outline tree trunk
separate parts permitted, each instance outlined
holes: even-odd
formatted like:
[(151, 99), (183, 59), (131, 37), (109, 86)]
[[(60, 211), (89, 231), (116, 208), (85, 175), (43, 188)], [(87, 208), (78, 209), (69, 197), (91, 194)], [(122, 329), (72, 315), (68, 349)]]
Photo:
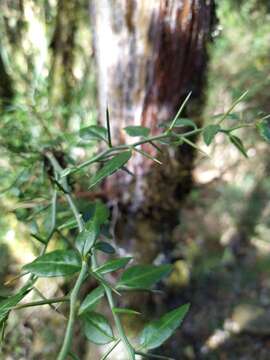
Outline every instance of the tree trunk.
[[(192, 105), (189, 104), (185, 115), (195, 113), (202, 100), (202, 91), (207, 60), (206, 45), (210, 35), (214, 14), (214, 4), (212, 0), (93, 0), (90, 7), (94, 32), (95, 52), (98, 71), (98, 83), (100, 114), (101, 123), (105, 123), (106, 106), (109, 105), (113, 143), (122, 143), (129, 140), (122, 129), (129, 125), (142, 125), (151, 128), (152, 133), (158, 133), (160, 123), (172, 119), (187, 94), (192, 91)], [(193, 154), (190, 148), (184, 147), (167, 150), (157, 157), (164, 163), (161, 167), (138, 155), (134, 156), (128, 168), (135, 174), (134, 178), (123, 172), (108, 179), (104, 188), (109, 200), (113, 200), (121, 214), (117, 221), (117, 240), (130, 250), (140, 255), (141, 261), (151, 261), (160, 252), (167, 253), (172, 243), (172, 231), (178, 222), (178, 216), (180, 203), (190, 189), (192, 181), (191, 175)], [(155, 148), (148, 145), (143, 149), (157, 156)]]

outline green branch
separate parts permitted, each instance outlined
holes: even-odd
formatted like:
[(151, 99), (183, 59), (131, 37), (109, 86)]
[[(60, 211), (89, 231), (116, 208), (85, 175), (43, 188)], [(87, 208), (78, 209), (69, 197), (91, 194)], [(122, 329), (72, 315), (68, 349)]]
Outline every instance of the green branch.
[(105, 290), (108, 301), (114, 320), (117, 330), (119, 334), (120, 338), (125, 346), (128, 357), (129, 360), (135, 360), (135, 352), (126, 335), (122, 325), (119, 317), (118, 314), (113, 311), (113, 309), (115, 306), (113, 296), (110, 288), (109, 288), (105, 285), (103, 285)]
[(70, 295), (70, 309), (68, 323), (66, 329), (64, 340), (59, 354), (57, 358), (57, 360), (65, 360), (70, 350), (71, 345), (73, 336), (73, 332), (74, 324), (76, 318), (77, 312), (77, 300), (79, 292), (79, 291), (84, 280), (88, 270), (88, 266), (87, 261), (83, 261), (80, 273), (78, 277), (74, 287)]
[(18, 306), (13, 307), (13, 310), (18, 310), (29, 307), (36, 306), (44, 305), (48, 305), (56, 303), (65, 302), (69, 301), (69, 298), (67, 297), (59, 297), (57, 298), (53, 298), (45, 300), (35, 301), (22, 304), (16, 305)]

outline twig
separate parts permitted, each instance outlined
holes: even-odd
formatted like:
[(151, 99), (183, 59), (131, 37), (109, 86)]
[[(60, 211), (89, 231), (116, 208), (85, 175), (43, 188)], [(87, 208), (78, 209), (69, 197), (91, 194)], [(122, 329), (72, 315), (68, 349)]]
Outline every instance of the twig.
[(58, 297), (60, 298), (55, 298), (43, 300), (35, 301), (22, 304), (16, 305), (14, 308), (13, 306), (13, 310), (17, 310), (29, 307), (36, 306), (44, 305), (48, 305), (61, 302), (65, 302), (69, 301), (69, 298), (67, 297)]
[(118, 344), (120, 343), (121, 339), (118, 339), (109, 349), (102, 357), (100, 360), (104, 360), (107, 359), (107, 358), (111, 352), (115, 349)]

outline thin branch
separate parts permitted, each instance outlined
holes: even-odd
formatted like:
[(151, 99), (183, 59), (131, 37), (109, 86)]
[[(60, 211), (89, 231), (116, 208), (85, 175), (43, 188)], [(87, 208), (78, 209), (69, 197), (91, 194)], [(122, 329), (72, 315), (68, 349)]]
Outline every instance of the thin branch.
[(247, 95), (249, 91), (248, 90), (244, 92), (238, 99), (234, 101), (230, 108), (226, 111), (219, 121), (218, 124), (220, 125), (226, 118), (235, 107), (235, 106), (243, 100), (243, 98)]
[(108, 105), (106, 108), (106, 123), (107, 127), (108, 139), (108, 143), (110, 148), (112, 148), (111, 132), (110, 127), (110, 119)]
[(102, 357), (100, 360), (104, 360), (107, 359), (107, 358), (110, 354), (116, 347), (119, 343), (120, 343), (121, 339), (118, 339), (109, 349)]
[(113, 310), (114, 306), (115, 308), (114, 300), (112, 294), (111, 289), (105, 286), (104, 287), (108, 301), (114, 320), (114, 321), (120, 337), (122, 341), (125, 346), (126, 350), (130, 360), (135, 360), (135, 352), (126, 335), (121, 323), (119, 316)]
[(69, 301), (69, 298), (67, 297), (57, 297), (59, 298), (54, 298), (50, 299), (35, 301), (26, 303), (17, 305), (14, 308), (13, 306), (13, 310), (18, 310), (29, 307), (44, 305), (48, 305), (61, 302), (65, 302)]
[(172, 122), (168, 130), (169, 133), (173, 128), (176, 122), (183, 110), (183, 109), (191, 96), (192, 92), (189, 92), (189, 93), (183, 102), (174, 118), (172, 121)]

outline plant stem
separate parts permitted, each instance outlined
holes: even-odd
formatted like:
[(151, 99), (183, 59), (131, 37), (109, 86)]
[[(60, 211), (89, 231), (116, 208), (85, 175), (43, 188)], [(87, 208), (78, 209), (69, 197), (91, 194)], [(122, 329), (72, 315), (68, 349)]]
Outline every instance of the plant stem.
[[(59, 354), (56, 360), (65, 360), (69, 353), (72, 341), (74, 325), (77, 313), (77, 302), (79, 291), (87, 273), (88, 269), (87, 259), (83, 259), (80, 273), (72, 290), (70, 296), (70, 308), (68, 322), (66, 329), (64, 340)], [(63, 187), (65, 191), (65, 196), (70, 207), (77, 222), (80, 233), (84, 228), (84, 224), (80, 214), (72, 197), (69, 191), (69, 187), (66, 178), (61, 178), (60, 182)], [(61, 167), (54, 155), (49, 152), (45, 154), (50, 161), (54, 169), (56, 179), (58, 180), (63, 169)]]
[(108, 138), (108, 142), (110, 149), (112, 146), (111, 134), (110, 125), (110, 119), (108, 106), (107, 105), (106, 112), (106, 120), (107, 128)]
[(229, 109), (225, 112), (221, 118), (218, 123), (220, 125), (226, 118), (228, 116), (238, 103), (240, 103), (244, 97), (248, 94), (248, 90), (244, 92), (239, 98), (235, 100)]
[[(126, 335), (123, 328), (119, 317), (116, 313), (112, 311), (112, 313), (115, 323), (117, 329), (120, 337), (122, 341), (125, 346), (128, 357), (129, 360), (135, 360), (135, 352)], [(104, 286), (109, 305), (111, 309), (111, 310), (115, 307), (114, 302), (113, 296), (111, 290), (111, 289), (104, 285), (102, 286)]]
[(182, 111), (189, 99), (192, 93), (193, 92), (189, 92), (189, 93), (183, 102), (174, 118), (172, 121), (172, 122), (168, 130), (170, 132), (173, 128), (176, 122)]
[(75, 321), (77, 309), (77, 300), (79, 291), (82, 284), (85, 278), (88, 269), (88, 265), (86, 260), (83, 260), (81, 270), (70, 296), (70, 310), (68, 322), (66, 329), (64, 340), (59, 354), (57, 358), (57, 360), (65, 360), (69, 352), (71, 345), (73, 334), (74, 323)]
[(13, 310), (17, 310), (25, 308), (34, 306), (47, 305), (61, 302), (65, 302), (69, 301), (69, 298), (65, 297), (58, 297), (60, 298), (55, 298), (44, 300), (29, 302), (24, 304), (20, 304), (14, 307), (13, 306)]
[(118, 344), (120, 343), (121, 339), (118, 339), (109, 349), (102, 357), (100, 360), (104, 360), (107, 359), (107, 358), (111, 352), (115, 349)]
[(68, 202), (76, 220), (78, 225), (79, 231), (80, 232), (82, 232), (84, 228), (83, 220), (82, 219), (81, 215), (77, 209), (77, 208), (70, 194), (66, 193), (65, 196)]
[(148, 138), (135, 142), (134, 143), (129, 145), (125, 145), (125, 144), (106, 149), (95, 156), (83, 162), (79, 165), (73, 168), (67, 168), (67, 171), (62, 175), (62, 179), (63, 178), (70, 174), (75, 173), (88, 166), (94, 163), (102, 160), (113, 153), (113, 152), (118, 151), (128, 150), (147, 143), (152, 143), (152, 145), (154, 141), (165, 139), (174, 136), (178, 138), (182, 136), (186, 136), (185, 137), (194, 135), (199, 133), (203, 131), (203, 129), (196, 129), (182, 134), (177, 134), (172, 132), (168, 132), (157, 135), (152, 136)]
[[(62, 178), (61, 180), (60, 178), (60, 183), (63, 188), (65, 192), (65, 196), (72, 211), (77, 222), (78, 226), (80, 232), (83, 231), (84, 226), (83, 221), (79, 212), (74, 202), (70, 193), (68, 184), (66, 178)], [(48, 152), (45, 154), (51, 163), (54, 170), (56, 179), (58, 180), (60, 176), (60, 174), (63, 170), (54, 155)]]

